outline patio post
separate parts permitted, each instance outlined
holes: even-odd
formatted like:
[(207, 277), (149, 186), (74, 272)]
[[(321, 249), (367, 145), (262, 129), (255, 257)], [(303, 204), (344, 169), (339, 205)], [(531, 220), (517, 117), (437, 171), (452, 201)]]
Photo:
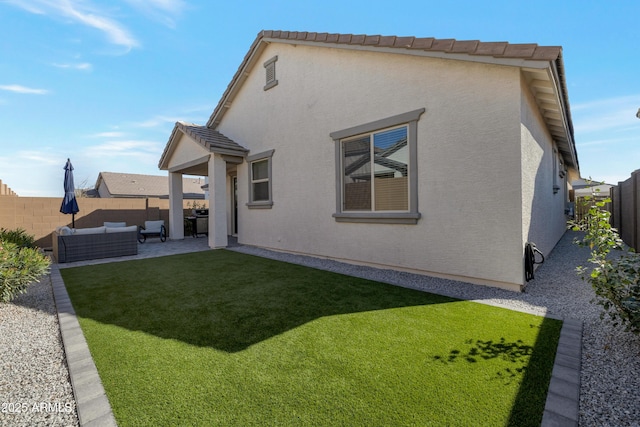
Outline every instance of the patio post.
[(223, 248), (228, 245), (227, 230), (227, 187), (226, 183), (227, 177), (226, 166), (226, 162), (220, 154), (214, 154), (210, 156), (208, 165), (209, 187), (209, 211), (208, 238), (209, 247), (214, 248)]
[(184, 239), (184, 222), (183, 199), (183, 181), (181, 173), (170, 172), (169, 177), (169, 239), (174, 240), (180, 240)]

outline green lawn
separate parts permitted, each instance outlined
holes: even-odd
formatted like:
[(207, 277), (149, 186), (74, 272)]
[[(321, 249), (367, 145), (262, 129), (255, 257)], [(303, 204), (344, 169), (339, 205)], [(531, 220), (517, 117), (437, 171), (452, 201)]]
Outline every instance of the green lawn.
[(480, 425), (539, 426), (562, 322), (535, 316), (223, 250), (190, 254), (65, 269), (61, 272), (119, 425), (323, 426)]

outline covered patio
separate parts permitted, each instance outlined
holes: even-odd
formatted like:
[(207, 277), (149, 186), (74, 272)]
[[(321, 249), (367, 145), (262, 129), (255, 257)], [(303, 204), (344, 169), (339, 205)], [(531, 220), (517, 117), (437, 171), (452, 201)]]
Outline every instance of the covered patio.
[(178, 121), (174, 128), (159, 162), (159, 168), (169, 172), (169, 240), (184, 240), (184, 224), (182, 175), (191, 175), (208, 177), (208, 197), (209, 205), (208, 228), (208, 245), (212, 248), (228, 247), (228, 235), (236, 235), (237, 227), (236, 179), (237, 173), (237, 166), (243, 163), (249, 150), (216, 131), (207, 127)]

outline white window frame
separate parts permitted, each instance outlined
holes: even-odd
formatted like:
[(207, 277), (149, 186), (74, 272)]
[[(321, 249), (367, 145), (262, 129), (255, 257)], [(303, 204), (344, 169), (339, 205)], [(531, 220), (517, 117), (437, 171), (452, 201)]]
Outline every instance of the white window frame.
[[(246, 206), (251, 209), (271, 209), (273, 205), (272, 178), (272, 157), (275, 150), (272, 149), (265, 152), (255, 154), (247, 157), (248, 168), (249, 200)], [(268, 189), (269, 195), (268, 200), (255, 201), (254, 196), (253, 183), (268, 182)], [(267, 161), (268, 176), (265, 179), (253, 180), (253, 164), (262, 161)]]
[[(338, 131), (329, 134), (334, 141), (335, 149), (336, 179), (336, 211), (333, 216), (337, 222), (395, 223), (400, 224), (416, 224), (422, 215), (418, 211), (418, 186), (417, 163), (417, 123), (421, 115), (425, 112), (424, 108)], [(386, 130), (403, 125), (407, 127), (407, 140), (409, 151), (408, 178), (408, 197), (409, 205), (407, 211), (343, 211), (343, 163), (342, 142), (357, 136)]]

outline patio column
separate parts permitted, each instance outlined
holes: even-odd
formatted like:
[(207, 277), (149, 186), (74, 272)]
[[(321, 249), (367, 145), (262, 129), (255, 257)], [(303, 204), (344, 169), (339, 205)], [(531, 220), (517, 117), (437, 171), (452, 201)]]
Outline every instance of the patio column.
[(209, 206), (208, 243), (211, 248), (222, 248), (226, 247), (228, 243), (227, 234), (227, 206), (226, 183), (227, 174), (226, 171), (226, 162), (218, 153), (210, 156), (208, 165), (209, 187)]
[(169, 222), (168, 226), (169, 230), (169, 239), (174, 240), (180, 240), (184, 239), (184, 223), (183, 200), (183, 181), (181, 173), (169, 172)]

